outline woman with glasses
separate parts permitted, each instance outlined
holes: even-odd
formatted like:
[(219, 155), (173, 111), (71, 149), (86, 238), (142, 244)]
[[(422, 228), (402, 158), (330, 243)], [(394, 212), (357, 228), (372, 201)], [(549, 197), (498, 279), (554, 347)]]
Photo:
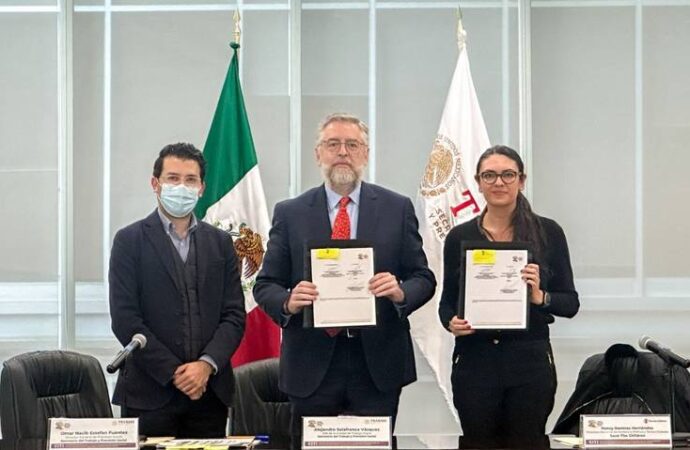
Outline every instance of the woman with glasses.
[[(546, 421), (553, 407), (556, 388), (556, 376), (550, 343), (548, 325), (554, 321), (554, 316), (573, 317), (579, 309), (578, 295), (575, 290), (567, 242), (562, 229), (556, 222), (533, 213), (528, 201), (522, 193), (525, 183), (524, 165), (517, 152), (507, 146), (495, 146), (483, 152), (478, 162), (475, 179), (488, 204), (480, 216), (453, 228), (446, 238), (444, 249), (444, 279), (439, 315), (442, 325), (456, 337), (452, 361), (452, 381), (454, 404), (458, 412), (463, 430), (463, 440), (486, 441), (492, 445), (508, 446), (540, 441), (544, 438)], [(462, 241), (526, 242), (531, 246), (531, 261), (522, 269), (521, 276), (528, 287), (529, 313), (527, 330), (503, 331), (475, 330), (467, 320), (457, 315), (459, 299), (465, 295), (458, 281), (462, 270), (461, 249)]]

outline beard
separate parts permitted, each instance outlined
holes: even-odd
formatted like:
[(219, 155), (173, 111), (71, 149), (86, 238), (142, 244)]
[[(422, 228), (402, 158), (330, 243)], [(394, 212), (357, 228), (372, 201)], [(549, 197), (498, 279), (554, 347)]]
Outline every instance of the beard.
[(351, 192), (362, 179), (363, 169), (362, 167), (357, 168), (349, 166), (332, 166), (328, 167), (322, 166), (322, 173), (324, 178), (332, 189), (337, 192), (342, 190)]

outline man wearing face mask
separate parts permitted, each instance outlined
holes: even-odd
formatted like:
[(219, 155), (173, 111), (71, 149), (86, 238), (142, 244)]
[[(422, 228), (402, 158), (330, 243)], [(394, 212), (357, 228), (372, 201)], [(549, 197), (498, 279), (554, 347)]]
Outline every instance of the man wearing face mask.
[(109, 269), (110, 307), (113, 333), (124, 346), (139, 332), (147, 338), (146, 346), (132, 353), (120, 370), (112, 402), (122, 406), (122, 417), (139, 417), (139, 433), (151, 436), (220, 437), (225, 435), (227, 407), (231, 403), (233, 380), (229, 359), (240, 343), (243, 334), (245, 317), (244, 300), (236, 258), (230, 235), (196, 219), (193, 210), (204, 189), (205, 162), (202, 153), (191, 144), (180, 143), (164, 146), (154, 164), (151, 186), (158, 202), (158, 208), (147, 217), (120, 230), (114, 238)]

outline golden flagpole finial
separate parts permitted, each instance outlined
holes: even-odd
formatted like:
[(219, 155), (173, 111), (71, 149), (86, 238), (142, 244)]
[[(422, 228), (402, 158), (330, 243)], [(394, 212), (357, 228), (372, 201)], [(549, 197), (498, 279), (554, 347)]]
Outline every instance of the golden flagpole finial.
[(460, 6), (458, 6), (457, 11), (458, 26), (457, 29), (457, 39), (459, 50), (463, 50), (465, 46), (467, 34), (463, 27), (462, 21), (463, 15)]
[(241, 30), (240, 24), (241, 20), (239, 10), (236, 9), (233, 16), (234, 24), (234, 30), (233, 35), (234, 43), (238, 44), (239, 45), (240, 44)]

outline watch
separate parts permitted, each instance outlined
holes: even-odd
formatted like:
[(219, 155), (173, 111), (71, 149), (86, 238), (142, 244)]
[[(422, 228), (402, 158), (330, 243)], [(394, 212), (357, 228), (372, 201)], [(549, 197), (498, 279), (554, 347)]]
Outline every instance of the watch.
[(288, 306), (289, 298), (283, 303), (282, 308), (283, 315), (290, 316), (293, 314), (289, 311)]
[(545, 291), (544, 290), (543, 302), (541, 306), (544, 308), (548, 307), (551, 303), (551, 296), (549, 292)]

